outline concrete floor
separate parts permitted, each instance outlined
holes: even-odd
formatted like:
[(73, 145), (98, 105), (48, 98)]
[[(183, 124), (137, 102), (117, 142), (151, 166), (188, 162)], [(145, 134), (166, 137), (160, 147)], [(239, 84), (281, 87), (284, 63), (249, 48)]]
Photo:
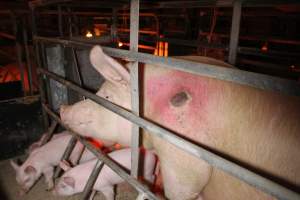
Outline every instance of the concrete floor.
[[(46, 191), (46, 186), (44, 182), (44, 178), (40, 179), (29, 192), (29, 193), (22, 197), (18, 197), (18, 188), (20, 188), (16, 185), (15, 174), (14, 169), (10, 166), (9, 160), (5, 160), (0, 162), (0, 200), (80, 200), (80, 194), (68, 197), (57, 197), (53, 196), (51, 192)], [(137, 193), (134, 188), (127, 184), (128, 183), (124, 183), (117, 186), (116, 193), (116, 200), (132, 200), (137, 197)], [(99, 191), (93, 200), (105, 200), (105, 198)]]

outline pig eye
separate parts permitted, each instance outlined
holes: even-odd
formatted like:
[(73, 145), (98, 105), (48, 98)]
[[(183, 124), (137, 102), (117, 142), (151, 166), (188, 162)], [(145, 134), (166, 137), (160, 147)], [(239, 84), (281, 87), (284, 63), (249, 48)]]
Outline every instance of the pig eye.
[(107, 99), (110, 97), (108, 96), (104, 97)]

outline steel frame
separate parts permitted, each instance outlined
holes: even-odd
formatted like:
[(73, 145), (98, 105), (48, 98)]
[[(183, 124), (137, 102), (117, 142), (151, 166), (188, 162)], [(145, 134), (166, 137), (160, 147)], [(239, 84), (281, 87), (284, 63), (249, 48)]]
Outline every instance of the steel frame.
[[(279, 199), (300, 199), (300, 195), (245, 168), (225, 159), (218, 155), (190, 142), (163, 128), (151, 122), (139, 117), (138, 69), (138, 62), (154, 64), (158, 64), (162, 66), (184, 71), (195, 74), (232, 82), (238, 84), (246, 85), (261, 89), (274, 91), (289, 95), (293, 95), (300, 96), (300, 91), (299, 86), (296, 82), (259, 74), (232, 69), (226, 69), (211, 65), (184, 61), (172, 58), (164, 58), (141, 53), (137, 53), (138, 37), (138, 20), (139, 0), (131, 0), (131, 38), (130, 51), (116, 49), (105, 47), (103, 48), (106, 53), (112, 56), (127, 59), (133, 62), (134, 72), (130, 74), (133, 80), (132, 94), (133, 112), (128, 111), (96, 95), (85, 90), (73, 83), (61, 77), (42, 68), (40, 58), (39, 52), (43, 52), (43, 45), (38, 44), (51, 43), (58, 43), (66, 46), (90, 48), (92, 45), (81, 42), (43, 37), (38, 37), (34, 30), (33, 33), (35, 44), (36, 55), (39, 67), (38, 71), (40, 75), (40, 86), (41, 98), (43, 109), (44, 121), (47, 127), (49, 126), (48, 115), (54, 120), (63, 126), (73, 134), (73, 138), (68, 147), (68, 151), (65, 152), (63, 159), (67, 159), (69, 152), (73, 145), (74, 141), (80, 141), (101, 160), (141, 193), (146, 195), (149, 199), (156, 199), (158, 198), (143, 185), (137, 181), (136, 177), (138, 170), (138, 152), (133, 153), (132, 177), (129, 175), (114, 162), (98, 150), (94, 149), (92, 145), (67, 126), (63, 124), (59, 118), (47, 105), (46, 97), (43, 86), (44, 82), (42, 78), (47, 77), (59, 82), (67, 87), (92, 100), (104, 107), (136, 124), (137, 129), (134, 130), (133, 137), (138, 136), (138, 126), (159, 137), (164, 139), (185, 151), (198, 158), (206, 161), (213, 166), (224, 171), (257, 188)], [(84, 195), (84, 199), (86, 199), (96, 177), (91, 176), (85, 189)], [(99, 161), (92, 174), (96, 174), (101, 171), (102, 166)], [(138, 150), (139, 144), (137, 138), (131, 138), (134, 143), (134, 148)], [(35, 24), (34, 15), (34, 11), (32, 8), (33, 25)], [(58, 174), (59, 168), (56, 174)]]

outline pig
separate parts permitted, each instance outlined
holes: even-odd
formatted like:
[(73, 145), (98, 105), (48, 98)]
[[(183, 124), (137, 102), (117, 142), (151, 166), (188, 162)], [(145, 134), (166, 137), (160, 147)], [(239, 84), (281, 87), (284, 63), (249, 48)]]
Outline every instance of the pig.
[[(53, 193), (54, 195), (67, 196), (82, 192), (95, 165), (98, 159), (93, 159), (93, 160), (80, 164), (64, 173), (58, 182), (55, 186)], [(107, 200), (114, 200), (114, 185), (124, 182), (124, 180), (118, 175), (108, 167), (104, 165), (94, 185), (93, 189), (97, 191), (101, 191), (103, 193)], [(144, 158), (144, 164), (143, 173), (145, 181), (149, 183), (149, 184), (153, 183), (155, 176), (153, 175), (156, 161), (155, 155), (149, 151), (145, 151)], [(107, 155), (112, 159), (128, 170), (131, 169), (131, 148), (124, 148), (126, 149), (117, 150)]]
[[(143, 92), (140, 94), (143, 98), (143, 112), (141, 116), (174, 132), (178, 135), (198, 145), (203, 146), (253, 170), (263, 173), (280, 181), (299, 188), (300, 182), (300, 158), (298, 154), (300, 150), (300, 98), (262, 90), (248, 86), (196, 75), (155, 65), (147, 64), (141, 67)], [(206, 200), (215, 199), (235, 200), (242, 199), (272, 199), (274, 198), (225, 173), (192, 156), (160, 138), (144, 132), (143, 143), (145, 147), (154, 149), (159, 158), (165, 196), (169, 199), (182, 200), (202, 198)], [(130, 142), (132, 123), (104, 108), (90, 100), (78, 102), (71, 106), (62, 106), (60, 112), (62, 121), (77, 132), (82, 135), (119, 143), (124, 146), (131, 146)], [(90, 60), (94, 68), (104, 77), (105, 81), (96, 94), (101, 97), (128, 110), (131, 110), (130, 89), (130, 75), (126, 68), (104, 53), (100, 46), (95, 46), (90, 52)], [(202, 62), (226, 67), (230, 66), (217, 60), (193, 56), (186, 56), (178, 58), (196, 62)]]
[[(16, 181), (21, 187), (20, 195), (27, 193), (34, 184), (39, 178), (43, 174), (45, 177), (45, 181), (47, 185), (48, 191), (54, 187), (53, 177), (54, 167), (59, 164), (65, 150), (72, 136), (67, 132), (69, 131), (65, 131), (56, 135), (56, 137), (44, 145), (40, 147), (34, 149), (24, 163), (20, 167), (18, 164), (11, 160), (11, 166), (15, 169), (16, 173)], [(70, 161), (73, 163), (82, 150), (83, 146), (82, 144), (78, 142), (75, 147), (70, 157)], [(85, 149), (81, 158), (80, 162), (84, 162), (91, 159), (96, 157), (89, 151)]]

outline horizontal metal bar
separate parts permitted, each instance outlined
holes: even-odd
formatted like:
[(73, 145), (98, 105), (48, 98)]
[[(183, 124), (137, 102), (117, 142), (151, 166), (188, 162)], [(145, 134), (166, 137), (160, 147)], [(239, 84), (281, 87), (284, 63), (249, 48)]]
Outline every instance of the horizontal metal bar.
[(10, 33), (0, 32), (0, 37), (1, 37), (12, 40), (16, 40), (16, 39), (15, 35), (9, 34)]
[(150, 133), (163, 139), (192, 155), (205, 161), (209, 164), (237, 178), (275, 197), (280, 199), (295, 200), (299, 200), (300, 195), (286, 188), (255, 173), (232, 162), (225, 159), (220, 156), (190, 142), (178, 136), (174, 133), (142, 118), (137, 116), (130, 112), (110, 102), (105, 99), (83, 89), (69, 81), (66, 80), (59, 76), (39, 67), (38, 72), (44, 74), (57, 81), (71, 89), (83, 95), (97, 103), (113, 112), (138, 125), (142, 128), (146, 130)]
[(100, 151), (94, 148), (94, 146), (87, 141), (76, 132), (71, 129), (61, 121), (59, 117), (46, 105), (42, 104), (44, 110), (55, 120), (62, 126), (67, 130), (89, 150), (99, 159), (103, 162), (121, 177), (121, 178), (125, 180), (139, 192), (144, 193), (148, 196), (147, 197), (154, 200), (158, 200), (158, 199), (153, 193), (149, 191), (149, 189), (140, 183), (139, 184), (138, 180), (129, 175), (126, 171), (117, 164), (106, 155), (104, 154)]
[[(295, 81), (279, 78), (267, 75), (244, 71), (236, 69), (228, 68), (221, 67), (208, 64), (199, 63), (172, 58), (160, 57), (144, 53), (132, 52), (125, 50), (117, 49), (106, 47), (102, 47), (105, 52), (111, 56), (138, 61), (142, 63), (154, 64), (158, 64), (162, 66), (200, 75), (208, 77), (227, 81), (235, 83), (249, 86), (261, 89), (273, 91), (278, 92), (289, 95), (300, 96), (300, 84)], [(43, 37), (37, 36), (33, 38), (38, 41), (50, 42), (55, 43), (59, 43), (65, 45), (76, 46), (90, 48), (94, 45), (74, 41)]]
[(61, 3), (71, 2), (73, 0), (33, 0), (35, 1), (30, 1), (29, 3), (29, 7), (31, 8), (35, 8), (45, 6), (53, 5)]

